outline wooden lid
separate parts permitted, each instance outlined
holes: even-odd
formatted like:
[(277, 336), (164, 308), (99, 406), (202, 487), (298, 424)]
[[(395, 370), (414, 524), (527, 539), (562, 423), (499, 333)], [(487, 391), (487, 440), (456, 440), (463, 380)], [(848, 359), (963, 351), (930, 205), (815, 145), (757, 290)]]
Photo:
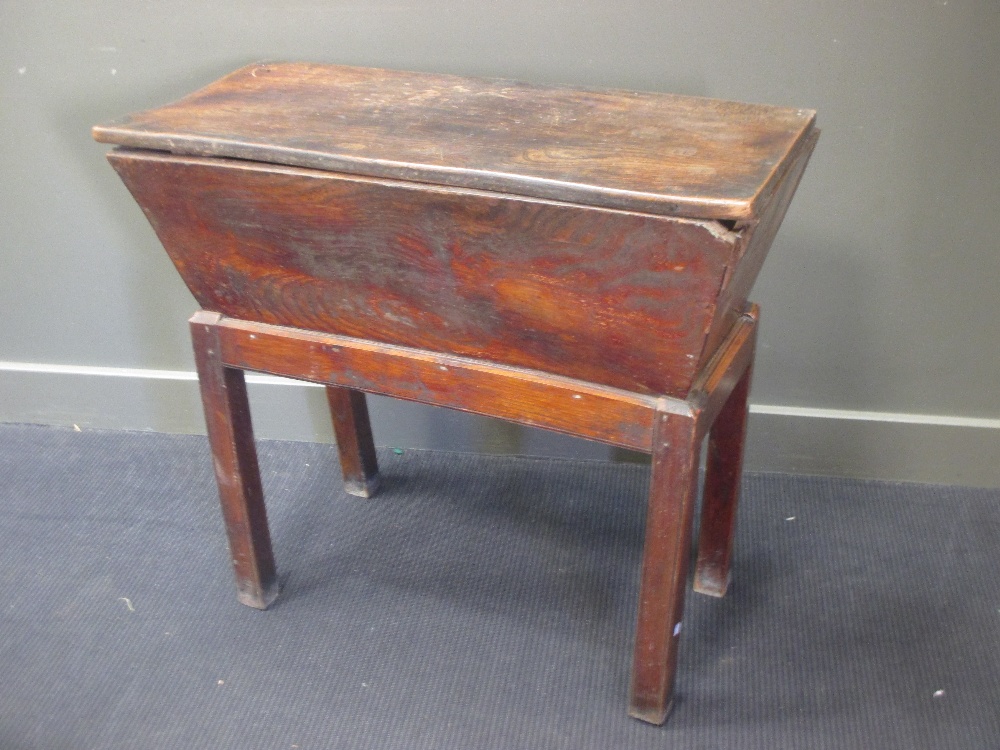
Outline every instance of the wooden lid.
[(97, 141), (188, 155), (224, 157), (485, 190), (606, 207), (693, 218), (743, 221), (755, 219), (814, 124), (815, 112), (664, 94), (543, 87), (510, 81), (306, 63), (264, 63), (247, 66), (170, 105), (143, 112), (94, 128)]

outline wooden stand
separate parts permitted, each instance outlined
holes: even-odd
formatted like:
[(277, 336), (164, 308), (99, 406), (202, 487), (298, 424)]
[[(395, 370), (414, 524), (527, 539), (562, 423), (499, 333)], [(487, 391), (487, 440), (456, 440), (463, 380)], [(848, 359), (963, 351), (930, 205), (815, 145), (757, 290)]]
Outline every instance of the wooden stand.
[(265, 609), (278, 592), (243, 376), (248, 369), (325, 384), (348, 493), (369, 498), (378, 487), (378, 470), (364, 393), (375, 393), (497, 417), (650, 453), (652, 472), (629, 712), (641, 720), (661, 724), (670, 709), (680, 632), (701, 444), (709, 435), (709, 453), (695, 590), (721, 597), (727, 588), (758, 312), (746, 300), (818, 139), (813, 111), (660, 94), (542, 87), (506, 81), (301, 63), (249, 65), (178, 101), (95, 128), (96, 139), (117, 145), (109, 160), (147, 215), (164, 247), (203, 310), (191, 322), (205, 411), (241, 602)]
[(707, 431), (711, 438), (695, 590), (715, 596), (724, 595), (728, 581), (758, 310), (752, 305), (738, 321), (685, 400), (640, 395), (529, 370), (500, 367), (484, 361), (227, 318), (217, 313), (199, 311), (190, 322), (206, 419), (240, 601), (263, 610), (277, 597), (275, 570), (243, 374), (244, 369), (326, 384), (347, 493), (369, 498), (377, 487), (377, 466), (364, 391), (498, 417), (651, 453), (652, 465), (630, 704), (632, 716), (656, 724), (664, 723), (671, 707), (691, 543), (701, 444)]

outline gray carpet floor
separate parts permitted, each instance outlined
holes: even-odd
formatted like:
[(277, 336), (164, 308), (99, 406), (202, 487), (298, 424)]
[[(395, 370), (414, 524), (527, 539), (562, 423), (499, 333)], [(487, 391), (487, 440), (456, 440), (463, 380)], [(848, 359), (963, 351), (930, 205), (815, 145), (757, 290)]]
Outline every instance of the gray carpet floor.
[(689, 593), (674, 713), (662, 729), (629, 720), (625, 711), (647, 472), (636, 465), (414, 451), (380, 453), (385, 489), (372, 501), (344, 495), (332, 446), (262, 441), (260, 455), (283, 594), (273, 609), (261, 613), (236, 603), (206, 441), (198, 437), (4, 425), (0, 438), (0, 750), (116, 748), (348, 749), (495, 748), (1000, 748), (1000, 499), (995, 491), (776, 475), (745, 476), (733, 584), (722, 601)]

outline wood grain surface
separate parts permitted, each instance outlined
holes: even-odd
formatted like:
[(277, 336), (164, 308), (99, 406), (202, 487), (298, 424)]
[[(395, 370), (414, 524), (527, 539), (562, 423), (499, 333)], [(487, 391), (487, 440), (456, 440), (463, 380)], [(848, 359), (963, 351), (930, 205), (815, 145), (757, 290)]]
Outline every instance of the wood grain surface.
[(492, 416), (638, 450), (650, 451), (654, 410), (665, 401), (679, 413), (692, 415), (684, 401), (639, 395), (607, 387), (533, 371), (347, 337), (310, 332), (220, 317), (215, 327), (219, 338), (221, 355), (228, 366), (316, 382)]
[(98, 141), (189, 155), (218, 156), (479, 189), (690, 218), (753, 221), (781, 178), (782, 168), (814, 127), (815, 111), (673, 95), (535, 86), (512, 81), (304, 63), (264, 63), (247, 66), (170, 105), (139, 113), (93, 128)]
[(742, 236), (711, 222), (700, 222), (448, 188), (233, 161), (120, 150), (108, 156), (146, 214), (189, 288), (203, 307), (236, 318), (355, 337), (519, 366), (640, 393), (684, 397), (705, 356), (705, 344), (727, 268), (741, 252)]
[(733, 327), (746, 306), (750, 292), (760, 272), (819, 138), (821, 131), (814, 129), (798, 151), (784, 166), (784, 172), (771, 197), (763, 207), (759, 221), (751, 228), (743, 232), (743, 242), (738, 259), (734, 262), (724, 282), (716, 303), (717, 314), (710, 331), (705, 349), (706, 354), (714, 352), (721, 341)]

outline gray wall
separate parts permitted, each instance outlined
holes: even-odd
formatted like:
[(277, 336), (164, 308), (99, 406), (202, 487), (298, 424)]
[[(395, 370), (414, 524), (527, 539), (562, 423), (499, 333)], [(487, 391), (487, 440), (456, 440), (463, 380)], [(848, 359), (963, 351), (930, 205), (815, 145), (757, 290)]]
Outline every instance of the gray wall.
[[(995, 0), (874, 0), (642, 2), (335, 2), (131, 2), (0, 0), (0, 383), (0, 420), (194, 432), (202, 431), (185, 323), (195, 304), (88, 131), (91, 124), (174, 98), (256, 59), (298, 59), (684, 93), (819, 109), (823, 138), (753, 295), (764, 311), (749, 452), (749, 468), (992, 485), (1000, 484), (1000, 411), (997, 294), (1000, 143), (993, 132), (1000, 117), (1000, 8)], [(609, 448), (446, 411), (376, 399), (374, 406), (377, 441), (381, 444), (609, 457)], [(319, 389), (263, 382), (253, 387), (259, 436), (331, 440)]]

